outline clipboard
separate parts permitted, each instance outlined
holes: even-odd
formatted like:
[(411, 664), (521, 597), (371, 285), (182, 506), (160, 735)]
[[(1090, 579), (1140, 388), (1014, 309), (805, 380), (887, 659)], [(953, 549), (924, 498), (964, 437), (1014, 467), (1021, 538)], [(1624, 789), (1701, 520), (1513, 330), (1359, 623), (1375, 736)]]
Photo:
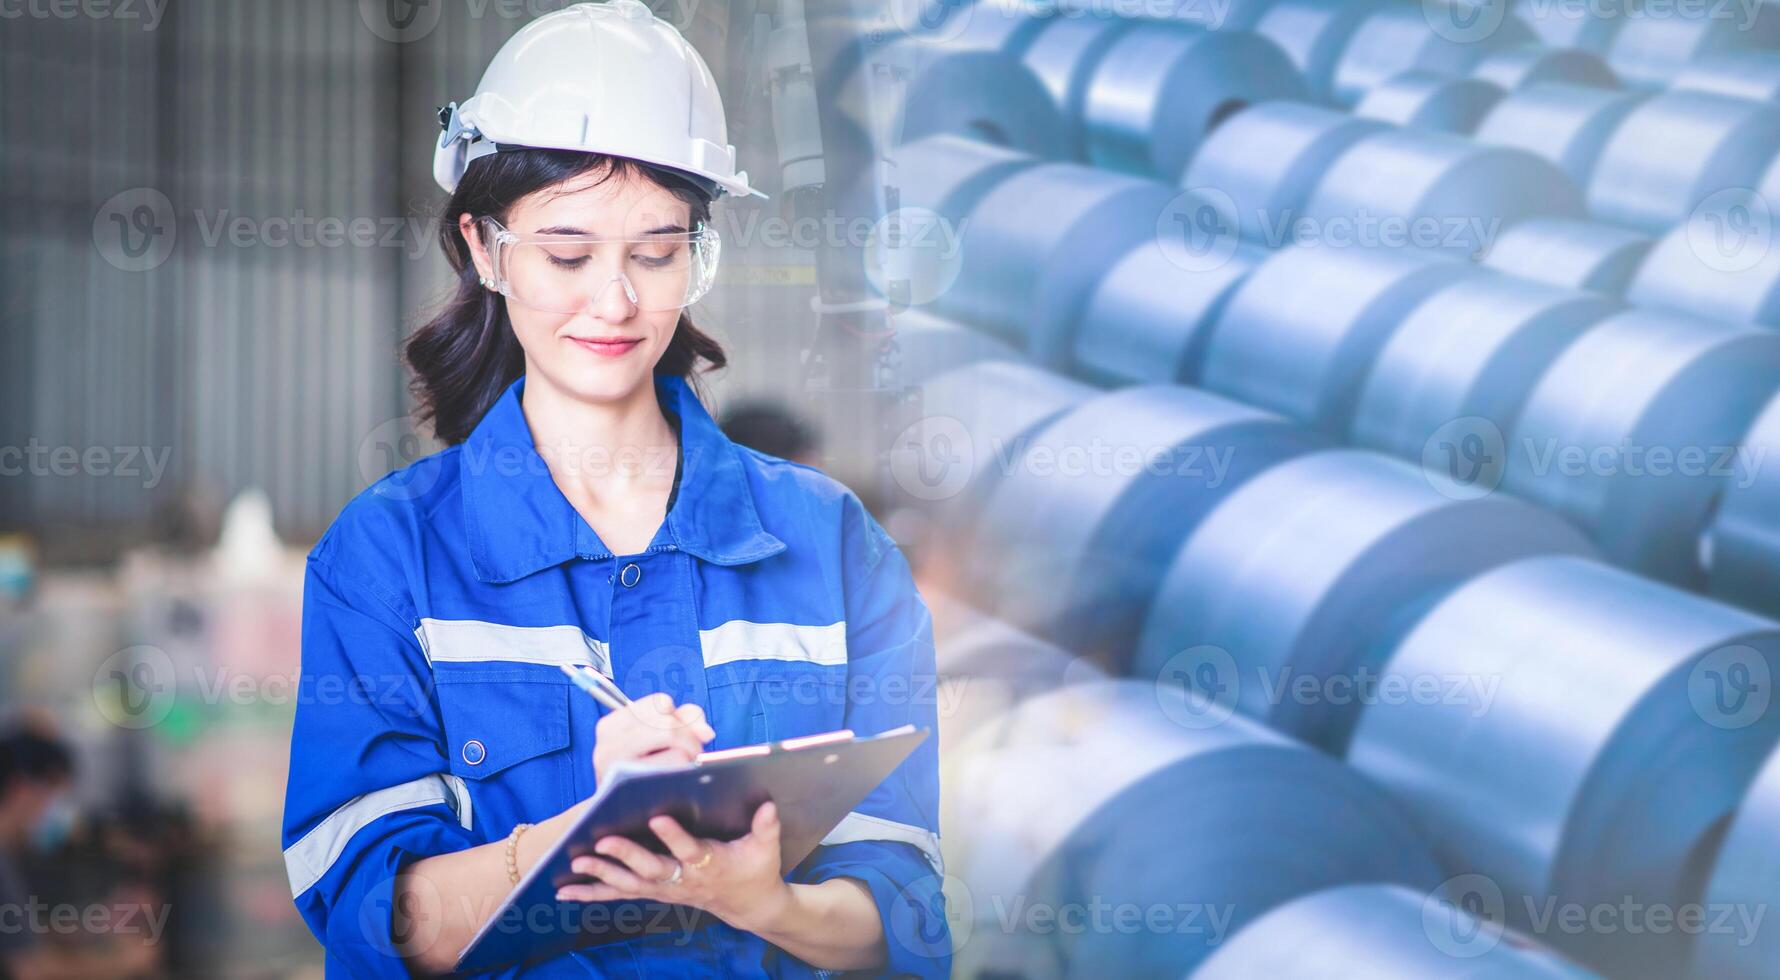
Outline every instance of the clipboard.
[(755, 810), (769, 799), (777, 803), (781, 828), (781, 874), (788, 874), (931, 733), (909, 725), (861, 739), (847, 730), (707, 753), (693, 763), (670, 766), (620, 762), (589, 800), (583, 813), (554, 847), (512, 889), (458, 957), (454, 973), (472, 973), (550, 958), (569, 950), (686, 931), (715, 919), (691, 907), (641, 902), (579, 903), (556, 901), (557, 888), (589, 880), (570, 869), (573, 858), (592, 853), (595, 842), (609, 835), (623, 835), (659, 853), (667, 853), (646, 822), (661, 813), (674, 817), (695, 836), (729, 841), (748, 834)]

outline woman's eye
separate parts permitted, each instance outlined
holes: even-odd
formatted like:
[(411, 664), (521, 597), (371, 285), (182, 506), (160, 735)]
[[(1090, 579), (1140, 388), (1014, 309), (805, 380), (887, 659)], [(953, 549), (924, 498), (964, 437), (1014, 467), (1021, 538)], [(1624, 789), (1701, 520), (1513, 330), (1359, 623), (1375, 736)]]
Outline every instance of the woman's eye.
[(648, 268), (662, 268), (672, 263), (679, 253), (682, 246), (676, 242), (652, 243), (632, 253), (631, 259)]

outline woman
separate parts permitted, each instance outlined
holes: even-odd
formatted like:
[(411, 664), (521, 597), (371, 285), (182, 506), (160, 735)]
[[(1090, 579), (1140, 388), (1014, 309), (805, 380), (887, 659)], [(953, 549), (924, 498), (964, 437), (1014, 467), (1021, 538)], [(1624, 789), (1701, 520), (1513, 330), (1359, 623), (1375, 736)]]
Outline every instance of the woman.
[[(690, 386), (695, 370), (724, 365), (724, 353), (683, 311), (711, 285), (718, 240), (706, 223), (716, 194), (752, 192), (734, 163), (714, 82), (694, 49), (635, 0), (574, 6), (532, 22), (497, 53), (472, 101), (446, 109), (435, 174), (450, 196), (440, 240), (459, 277), (455, 299), (407, 343), (421, 405), (447, 449), (377, 483), (349, 504), (310, 555), (304, 595), (303, 690), (294, 732), (283, 841), (294, 897), (336, 972), (392, 976), (446, 971), (518, 879), (546, 853), (614, 764), (628, 760), (685, 761), (702, 751), (845, 728), (867, 735), (909, 722), (934, 727), (932, 625), (900, 551), (850, 491), (811, 468), (738, 447), (723, 436)], [(558, 893), (565, 915), (525, 929), (585, 929), (608, 941), (510, 970), (509, 974), (798, 975), (844, 970), (943, 975), (950, 964), (939, 886), (936, 749), (930, 738), (789, 876), (779, 874), (778, 816), (769, 802), (738, 841), (701, 840), (667, 817), (651, 823), (667, 855), (612, 837), (574, 865), (589, 881)], [(612, 676), (636, 703), (612, 712), (570, 687), (560, 664), (590, 664)]]

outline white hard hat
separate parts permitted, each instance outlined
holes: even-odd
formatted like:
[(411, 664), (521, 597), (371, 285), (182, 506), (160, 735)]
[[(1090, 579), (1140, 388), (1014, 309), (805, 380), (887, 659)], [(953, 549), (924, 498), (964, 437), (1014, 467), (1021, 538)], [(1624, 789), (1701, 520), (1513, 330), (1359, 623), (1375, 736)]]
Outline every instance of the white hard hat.
[(746, 172), (736, 170), (736, 148), (728, 143), (725, 115), (715, 80), (699, 54), (672, 25), (658, 19), (641, 0), (576, 4), (540, 17), (515, 33), (493, 57), (472, 99), (439, 110), (443, 131), (434, 158), (434, 179), (448, 192), (454, 191), (470, 161), (506, 148), (551, 148), (605, 153), (674, 169), (702, 178), (712, 191), (767, 196), (749, 186)]

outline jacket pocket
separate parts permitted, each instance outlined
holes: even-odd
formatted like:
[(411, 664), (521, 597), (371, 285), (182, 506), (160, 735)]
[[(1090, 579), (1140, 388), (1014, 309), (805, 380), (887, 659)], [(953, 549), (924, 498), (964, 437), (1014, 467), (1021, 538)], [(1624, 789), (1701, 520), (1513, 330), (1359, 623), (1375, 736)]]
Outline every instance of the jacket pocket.
[[(487, 781), (504, 774), (530, 784), (535, 778), (558, 794), (567, 795), (567, 751), (571, 744), (570, 713), (571, 684), (553, 669), (481, 668), (446, 669), (458, 665), (438, 665), (435, 677), (451, 773), (472, 781)], [(555, 753), (562, 755), (548, 764), (536, 761)]]
[(843, 726), (846, 713), (846, 667), (768, 660), (730, 662), (707, 670), (707, 685), (721, 747), (758, 743), (830, 731)]

